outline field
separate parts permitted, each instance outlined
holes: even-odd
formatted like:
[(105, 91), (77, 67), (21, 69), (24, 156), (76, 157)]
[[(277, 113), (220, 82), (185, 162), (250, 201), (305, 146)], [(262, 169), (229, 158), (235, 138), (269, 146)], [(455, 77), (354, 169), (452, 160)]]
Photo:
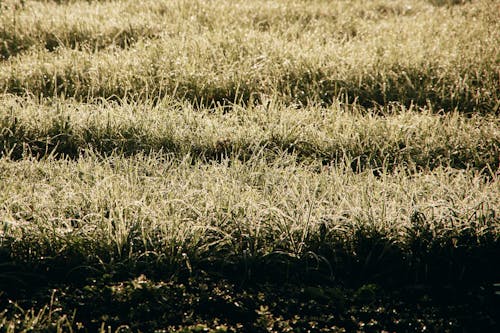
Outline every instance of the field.
[(0, 0), (0, 332), (492, 332), (500, 330), (500, 19), (500, 3), (495, 0), (294, 0), (140, 0)]

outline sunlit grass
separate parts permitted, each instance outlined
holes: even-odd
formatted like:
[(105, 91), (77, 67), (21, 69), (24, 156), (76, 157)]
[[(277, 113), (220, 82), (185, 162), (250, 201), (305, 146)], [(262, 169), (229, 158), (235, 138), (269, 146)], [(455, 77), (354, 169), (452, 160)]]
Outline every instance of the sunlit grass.
[[(147, 2), (138, 10), (132, 2), (119, 2), (119, 8), (109, 12), (118, 18), (107, 20), (101, 15), (85, 15), (86, 11), (99, 9), (104, 13), (109, 3), (97, 4), (76, 3), (65, 9), (51, 3), (42, 6), (56, 7), (61, 13), (55, 21), (70, 22), (69, 28), (62, 24), (51, 29), (65, 30), (78, 29), (82, 31), (62, 33), (55, 53), (40, 45), (24, 54), (5, 61), (0, 67), (0, 89), (11, 93), (50, 96), (63, 95), (89, 101), (97, 97), (147, 99), (168, 95), (200, 104), (261, 101), (264, 96), (278, 96), (285, 101), (303, 103), (321, 101), (328, 104), (340, 97), (356, 100), (366, 107), (398, 100), (408, 106), (412, 102), (422, 106), (432, 105), (435, 109), (492, 112), (498, 109), (498, 54), (499, 28), (494, 14), (497, 4), (487, 1), (452, 7), (436, 7), (424, 1), (412, 4), (377, 1), (367, 5), (363, 2), (340, 2), (331, 6), (319, 1), (314, 3), (298, 2), (249, 3), (217, 1), (213, 2), (176, 2), (162, 5)], [(132, 46), (123, 49), (113, 36), (117, 28), (135, 41)], [(72, 27), (75, 18), (67, 17), (81, 11), (88, 27)], [(34, 40), (44, 40), (39, 34), (51, 35), (43, 25), (34, 32)], [(25, 29), (12, 29), (12, 40)], [(33, 3), (29, 2), (18, 15), (30, 10)], [(153, 18), (131, 21), (141, 15)], [(151, 26), (133, 27), (150, 21)], [(75, 44), (88, 45), (83, 49)], [(229, 19), (218, 20), (223, 15)]]
[[(14, 162), (4, 158), (0, 162), (2, 203), (0, 218), (3, 225), (2, 238), (21, 240), (16, 248), (30, 260), (61, 255), (66, 251), (76, 251), (82, 257), (104, 256), (109, 260), (122, 260), (130, 257), (138, 259), (147, 252), (163, 256), (167, 262), (180, 263), (188, 253), (190, 261), (202, 261), (215, 256), (221, 259), (242, 256), (244, 252), (252, 256), (266, 256), (278, 250), (293, 256), (304, 256), (311, 247), (337, 246), (340, 240), (335, 237), (322, 238), (322, 244), (317, 244), (320, 225), (324, 234), (342, 233), (347, 243), (357, 229), (374, 228), (396, 243), (406, 241), (414, 223), (429, 223), (432, 241), (439, 241), (442, 237), (459, 239), (462, 230), (468, 230), (479, 239), (483, 237), (498, 238), (499, 224), (496, 215), (500, 196), (498, 182), (470, 172), (441, 168), (434, 171), (410, 175), (408, 170), (400, 169), (375, 176), (370, 172), (356, 173), (342, 165), (301, 164), (287, 155), (269, 164), (258, 155), (243, 163), (232, 159), (213, 164), (198, 163), (188, 157), (180, 161), (168, 157), (139, 155), (129, 158), (113, 156), (104, 159), (92, 154), (77, 161), (46, 159)], [(454, 244), (459, 247), (472, 244)]]
[[(331, 331), (400, 331), (403, 326), (442, 331), (469, 325), (463, 309), (451, 306), (441, 312), (426, 307), (430, 296), (444, 292), (470, 305), (477, 330), (495, 331), (494, 287), (500, 272), (495, 262), (499, 255), (500, 159), (500, 6), (493, 0), (256, 1), (0, 0), (0, 332), (114, 331), (194, 331), (211, 327), (216, 331), (279, 331), (327, 329)], [(408, 289), (424, 320), (398, 299)], [(376, 303), (382, 286), (397, 306)], [(213, 307), (224, 315), (214, 319)]]
[(434, 168), (441, 165), (462, 168), (471, 167), (480, 170), (488, 167), (494, 170), (499, 165), (500, 139), (500, 125), (497, 117), (463, 116), (456, 112), (443, 115), (432, 114), (429, 110), (394, 105), (387, 109), (387, 116), (379, 118), (377, 110), (366, 112), (361, 107), (337, 104), (327, 108), (316, 106), (301, 108), (287, 106), (275, 100), (269, 100), (266, 105), (244, 108), (237, 105), (204, 110), (195, 109), (190, 104), (164, 100), (160, 103), (121, 103), (81, 104), (69, 101), (39, 103), (33, 100), (5, 97), (0, 112), (0, 123), (3, 129), (0, 135), (1, 153), (18, 159), (24, 155), (43, 156), (53, 154), (74, 157), (87, 150), (94, 150), (104, 154), (118, 152), (127, 155), (143, 152), (161, 151), (180, 157), (187, 155), (203, 160), (219, 160), (224, 157), (245, 159), (260, 151), (269, 158), (283, 151), (293, 153), (301, 160), (318, 160), (324, 163), (339, 162), (352, 163), (353, 168), (362, 170), (368, 168), (390, 169), (400, 165), (419, 168)]

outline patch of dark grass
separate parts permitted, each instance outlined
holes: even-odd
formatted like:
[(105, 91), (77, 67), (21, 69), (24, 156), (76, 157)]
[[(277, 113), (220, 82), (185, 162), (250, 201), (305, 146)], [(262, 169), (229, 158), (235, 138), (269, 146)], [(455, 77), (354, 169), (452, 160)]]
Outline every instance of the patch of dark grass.
[(435, 6), (440, 7), (445, 6), (449, 7), (452, 6), (463, 5), (470, 2), (470, 0), (428, 0), (428, 2)]
[(81, 286), (61, 285), (39, 291), (28, 298), (19, 298), (15, 306), (7, 305), (2, 320), (9, 322), (17, 319), (22, 325), (26, 320), (24, 308), (40, 308), (57, 309), (50, 319), (40, 320), (36, 327), (43, 332), (48, 331), (50, 325), (62, 318), (70, 318), (75, 331), (97, 331), (103, 327), (118, 331), (143, 331), (164, 330), (170, 332), (259, 332), (294, 330), (299, 331), (336, 332), (356, 331), (361, 332), (378, 332), (382, 330), (402, 332), (419, 332), (425, 330), (460, 332), (471, 332), (497, 329), (498, 325), (499, 304), (488, 291), (475, 288), (455, 289), (438, 289), (427, 286), (409, 284), (398, 289), (385, 289), (376, 284), (364, 284), (354, 288), (347, 288), (338, 284), (321, 285), (297, 283), (274, 284), (266, 283), (242, 285), (229, 280), (205, 276), (190, 277), (185, 279), (153, 280), (143, 274), (134, 278), (113, 282), (101, 280), (90, 280)]

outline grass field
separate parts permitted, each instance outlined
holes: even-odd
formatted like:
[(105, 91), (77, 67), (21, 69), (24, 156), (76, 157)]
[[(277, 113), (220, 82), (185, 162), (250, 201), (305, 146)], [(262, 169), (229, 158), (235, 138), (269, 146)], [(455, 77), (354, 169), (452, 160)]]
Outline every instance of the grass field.
[(0, 0), (0, 332), (493, 332), (500, 328), (500, 265), (500, 4), (494, 0), (393, 0), (354, 1), (132, 0)]

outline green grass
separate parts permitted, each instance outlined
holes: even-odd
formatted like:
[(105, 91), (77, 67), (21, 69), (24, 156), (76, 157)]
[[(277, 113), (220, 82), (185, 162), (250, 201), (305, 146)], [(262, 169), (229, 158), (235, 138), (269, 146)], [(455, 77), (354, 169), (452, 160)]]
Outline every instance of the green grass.
[(262, 1), (157, 1), (1, 0), (0, 5), (0, 332), (337, 332), (498, 331), (500, 311), (494, 289), (500, 275), (497, 260), (500, 253), (500, 119), (500, 6), (493, 0)]

